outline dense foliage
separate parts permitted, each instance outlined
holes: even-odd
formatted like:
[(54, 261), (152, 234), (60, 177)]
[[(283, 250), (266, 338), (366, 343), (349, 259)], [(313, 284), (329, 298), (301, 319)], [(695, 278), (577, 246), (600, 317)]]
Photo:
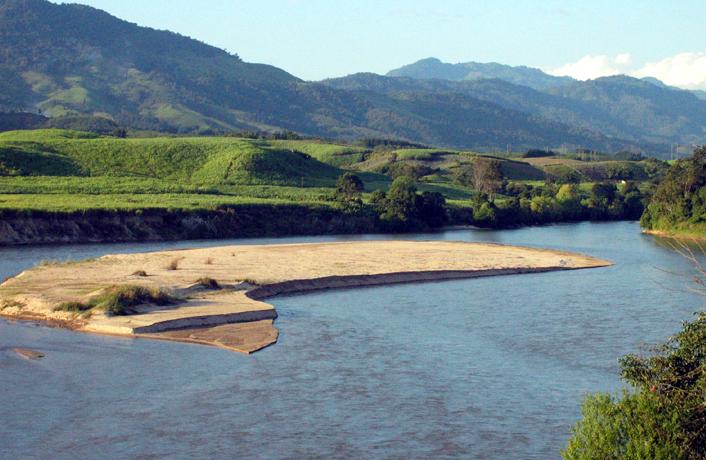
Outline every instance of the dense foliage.
[(393, 231), (400, 231), (421, 230), (429, 228), (438, 228), (448, 223), (448, 218), (445, 198), (437, 192), (424, 192), (419, 195), (414, 180), (404, 175), (395, 179), (387, 192), (377, 191), (371, 197), (372, 204), (379, 215), (384, 227)]
[(474, 224), (485, 227), (509, 227), (571, 221), (590, 220), (637, 220), (644, 210), (644, 196), (637, 186), (630, 182), (618, 185), (612, 182), (600, 182), (592, 185), (587, 191), (574, 184), (564, 184), (560, 185), (549, 183), (538, 186), (509, 183), (504, 187), (503, 192), (508, 198), (501, 200), (492, 200), (486, 194), (478, 193), (472, 203)]
[(563, 455), (565, 459), (575, 460), (646, 459), (702, 459), (706, 457), (706, 367), (706, 314), (701, 312), (693, 322), (686, 323), (681, 331), (647, 356), (628, 355), (621, 360), (622, 376), (634, 389), (615, 397), (604, 394), (593, 395), (587, 398), (583, 406), (583, 417), (574, 429), (574, 433)]
[(349, 209), (355, 209), (361, 207), (363, 203), (362, 198), (364, 189), (364, 185), (361, 179), (356, 175), (348, 172), (340, 176), (336, 184), (336, 199), (343, 204), (344, 208)]
[(690, 158), (679, 160), (674, 163), (658, 186), (641, 220), (643, 227), (653, 230), (670, 231), (688, 231), (703, 232), (706, 227), (706, 147), (701, 147), (696, 149)]

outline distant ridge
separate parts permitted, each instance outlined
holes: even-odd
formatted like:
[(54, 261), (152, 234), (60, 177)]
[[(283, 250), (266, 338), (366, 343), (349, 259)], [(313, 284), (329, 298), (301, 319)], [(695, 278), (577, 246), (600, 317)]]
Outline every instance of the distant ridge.
[(524, 66), (512, 66), (495, 63), (485, 63), (471, 62), (452, 64), (443, 62), (433, 56), (388, 72), (386, 76), (397, 77), (406, 77), (418, 79), (441, 79), (455, 81), (473, 80), (493, 78), (503, 80), (514, 84), (526, 86), (535, 89), (542, 90), (552, 87), (564, 85), (576, 81), (569, 77), (558, 77), (549, 75), (538, 69)]
[(320, 83), (306, 82), (276, 67), (244, 62), (236, 55), (175, 33), (137, 26), (91, 7), (73, 4), (57, 5), (44, 0), (0, 0), (0, 112), (26, 112), (49, 116), (51, 125), (72, 128), (74, 122), (109, 129), (121, 127), (177, 133), (205, 134), (244, 130), (293, 130), (305, 135), (329, 138), (353, 139), (365, 137), (396, 138), (429, 145), (496, 150), (511, 144), (516, 148), (564, 144), (606, 150), (620, 148), (627, 144), (595, 132), (499, 105), (491, 100), (460, 93), (433, 93), (416, 89), (394, 93), (351, 91)]

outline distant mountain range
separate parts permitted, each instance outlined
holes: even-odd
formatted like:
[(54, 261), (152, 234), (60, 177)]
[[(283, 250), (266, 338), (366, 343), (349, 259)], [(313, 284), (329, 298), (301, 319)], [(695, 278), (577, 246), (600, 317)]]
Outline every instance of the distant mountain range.
[(706, 103), (691, 92), (672, 88), (625, 76), (607, 77), (583, 82), (577, 81), (540, 91), (526, 86), (516, 85), (500, 79), (485, 79), (458, 81), (431, 79), (416, 79), (404, 77), (385, 77), (373, 74), (357, 74), (346, 77), (326, 80), (325, 83), (339, 89), (362, 92), (375, 92), (381, 94), (391, 94), (402, 92), (458, 93), (497, 104), (505, 108), (538, 115), (546, 119), (636, 143), (659, 144), (704, 142), (706, 123)]
[(569, 84), (576, 81), (569, 77), (558, 77), (549, 75), (538, 69), (522, 66), (515, 67), (496, 63), (484, 63), (472, 62), (452, 64), (443, 62), (436, 58), (427, 58), (391, 71), (386, 74), (390, 77), (407, 77), (417, 79), (438, 79), (454, 81), (468, 81), (486, 79), (500, 79), (518, 85), (526, 86), (534, 89), (541, 90)]
[(693, 93), (646, 81), (619, 76), (586, 82), (548, 75), (537, 69), (490, 64), (445, 64), (430, 58), (391, 72), (388, 76), (361, 74), (318, 82), (306, 82), (274, 66), (246, 63), (236, 55), (174, 33), (137, 26), (90, 7), (73, 4), (56, 5), (45, 0), (0, 0), (0, 112), (29, 112), (50, 118), (4, 116), (0, 128), (24, 123), (71, 127), (96, 123), (106, 130), (117, 126), (177, 133), (202, 133), (247, 130), (293, 130), (308, 136), (347, 139), (366, 137), (396, 138), (443, 147), (493, 149), (567, 146), (613, 151), (637, 147), (656, 154), (669, 152), (669, 142), (692, 143), (704, 138), (706, 103)]

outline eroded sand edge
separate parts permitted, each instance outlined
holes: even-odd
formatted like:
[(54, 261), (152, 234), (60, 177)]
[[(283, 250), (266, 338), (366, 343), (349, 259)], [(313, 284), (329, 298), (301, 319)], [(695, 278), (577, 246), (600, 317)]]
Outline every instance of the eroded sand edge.
[[(0, 285), (0, 316), (37, 320), (85, 332), (207, 344), (245, 353), (252, 353), (276, 342), (278, 333), (272, 322), (277, 316), (275, 308), (263, 300), (279, 295), (325, 289), (334, 289), (391, 284), (581, 269), (608, 266), (610, 262), (583, 255), (558, 251), (492, 244), (452, 242), (371, 241), (361, 242), (270, 245), (247, 245), (107, 256), (77, 263), (47, 264), (26, 271)], [(66, 302), (83, 302), (111, 287), (133, 285), (168, 290), (184, 300), (174, 305), (160, 307), (148, 305), (137, 307), (138, 314), (127, 316), (108, 316), (98, 311), (87, 315), (54, 310), (56, 306)], [(222, 289), (205, 289), (196, 282), (203, 278), (215, 279)], [(137, 276), (142, 271), (148, 276)]]

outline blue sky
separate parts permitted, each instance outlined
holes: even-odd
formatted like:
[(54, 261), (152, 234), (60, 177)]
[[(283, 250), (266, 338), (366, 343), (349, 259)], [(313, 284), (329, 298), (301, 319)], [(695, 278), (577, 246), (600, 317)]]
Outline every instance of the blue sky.
[(706, 89), (706, 42), (704, 32), (706, 21), (706, 2), (702, 0), (594, 0), (590, 1), (522, 0), (348, 0), (72, 0), (102, 9), (129, 21), (156, 28), (172, 30), (237, 53), (247, 61), (274, 64), (304, 79), (319, 79), (363, 71), (381, 73), (431, 55), (448, 62), (480, 61), (533, 66), (558, 74), (567, 74), (584, 79), (615, 73), (625, 73), (643, 76), (650, 74), (678, 86)]

